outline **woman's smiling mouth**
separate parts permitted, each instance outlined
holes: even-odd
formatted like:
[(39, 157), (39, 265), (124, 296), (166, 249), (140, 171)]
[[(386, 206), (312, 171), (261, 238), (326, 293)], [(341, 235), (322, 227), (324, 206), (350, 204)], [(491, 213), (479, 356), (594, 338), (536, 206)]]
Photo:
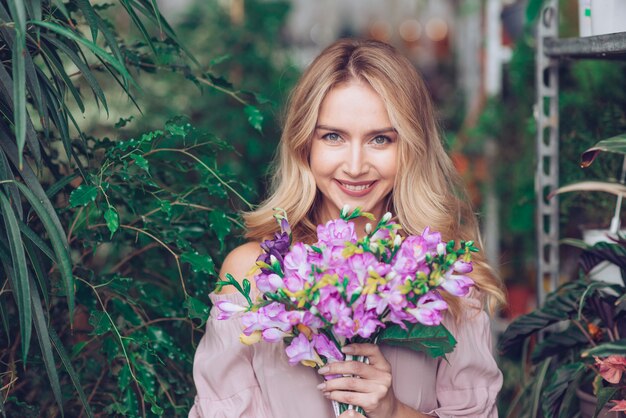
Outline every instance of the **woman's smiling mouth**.
[(356, 197), (360, 197), (365, 195), (369, 193), (373, 188), (377, 181), (359, 182), (348, 182), (335, 179), (340, 188), (347, 194)]

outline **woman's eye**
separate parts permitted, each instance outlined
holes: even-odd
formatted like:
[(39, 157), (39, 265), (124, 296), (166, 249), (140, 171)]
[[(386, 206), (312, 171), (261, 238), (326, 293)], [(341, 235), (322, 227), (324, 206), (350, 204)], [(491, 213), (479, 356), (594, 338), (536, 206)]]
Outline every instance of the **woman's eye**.
[(381, 135), (372, 139), (371, 142), (375, 145), (385, 145), (391, 142), (392, 142), (390, 138), (386, 136), (382, 135)]
[(322, 138), (330, 142), (336, 142), (340, 140), (341, 139), (339, 135), (336, 133), (328, 133), (324, 135), (323, 134)]

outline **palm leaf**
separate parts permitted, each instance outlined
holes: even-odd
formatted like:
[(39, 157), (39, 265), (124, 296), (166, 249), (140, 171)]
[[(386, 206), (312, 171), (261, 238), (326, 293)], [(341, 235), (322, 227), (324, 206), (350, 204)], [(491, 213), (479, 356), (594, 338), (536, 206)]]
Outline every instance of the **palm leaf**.
[(124, 79), (125, 83), (131, 82), (135, 85), (134, 81), (126, 69), (124, 64), (97, 45), (67, 29), (54, 23), (42, 21), (31, 21), (30, 23), (40, 26), (83, 45), (86, 47), (95, 55), (112, 66)]
[(50, 215), (45, 206), (40, 202), (35, 194), (27, 187), (23, 184), (18, 182), (16, 184), (22, 194), (29, 202), (39, 217), (49, 236), (56, 258), (56, 263), (64, 283), (68, 305), (70, 324), (73, 324), (73, 316), (75, 307), (74, 284), (74, 279), (72, 271), (72, 264), (68, 249), (68, 245), (64, 235), (59, 233), (54, 222), (55, 212), (54, 217)]
[(48, 277), (44, 269), (39, 252), (36, 249), (32, 242), (26, 241), (24, 243), (27, 255), (31, 263), (32, 270), (34, 274), (38, 284), (46, 306), (46, 310), (49, 310), (50, 302), (49, 297), (49, 293), (47, 287), (47, 281)]
[(53, 37), (52, 37), (47, 40), (65, 54), (77, 67), (94, 93), (95, 97), (97, 98), (96, 103), (98, 103), (98, 99), (102, 103), (107, 113), (108, 118), (109, 112), (105, 95), (91, 70), (89, 68), (86, 64), (69, 46)]
[(56, 350), (58, 355), (66, 370), (74, 387), (76, 390), (88, 417), (93, 418), (93, 414), (90, 407), (77, 374), (72, 365), (69, 357), (63, 345), (54, 329), (50, 328), (49, 331), (51, 341)]
[[(24, 217), (22, 207), (20, 203), (20, 197), (19, 192), (17, 188), (14, 184), (10, 183), (5, 183), (3, 186), (4, 190), (9, 194), (13, 202), (14, 210), (20, 220)], [(0, 180), (15, 180), (14, 176), (9, 165), (9, 163), (3, 150), (0, 147)]]
[(42, 36), (42, 41), (40, 44), (40, 50), (42, 51), (44, 59), (49, 63), (48, 67), (52, 70), (50, 71), (57, 74), (63, 83), (71, 93), (80, 109), (84, 114), (85, 108), (80, 94), (67, 74), (59, 56), (54, 48), (48, 48), (47, 39)]
[(15, 24), (15, 30), (16, 36), (12, 51), (13, 90), (14, 104), (14, 113), (15, 133), (19, 156), (18, 166), (22, 168), (22, 154), (26, 139), (26, 100), (24, 55), (26, 47), (26, 14), (23, 1), (9, 0), (8, 5)]
[(26, 364), (32, 331), (32, 313), (30, 304), (31, 298), (30, 289), (28, 283), (28, 274), (25, 253), (17, 219), (10, 204), (9, 200), (4, 193), (0, 190), (0, 206), (5, 227), (6, 237), (10, 250), (13, 274), (9, 274), (9, 278), (17, 306), (21, 335), (22, 361)]
[(40, 346), (43, 359), (52, 391), (62, 416), (64, 416), (63, 407), (63, 401), (60, 382), (56, 367), (56, 363), (53, 355), (51, 343), (46, 320), (42, 307), (41, 301), (32, 277), (30, 277), (29, 284), (32, 297), (31, 303), (33, 312), (34, 321), (34, 325)]

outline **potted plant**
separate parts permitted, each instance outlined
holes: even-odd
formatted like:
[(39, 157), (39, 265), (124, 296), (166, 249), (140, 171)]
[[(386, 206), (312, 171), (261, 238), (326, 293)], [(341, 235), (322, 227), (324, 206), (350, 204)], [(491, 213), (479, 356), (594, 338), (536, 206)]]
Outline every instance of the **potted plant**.
[[(626, 410), (626, 237), (617, 235), (612, 241), (590, 245), (578, 240), (563, 240), (582, 249), (579, 260), (580, 276), (578, 280), (566, 283), (547, 295), (544, 305), (512, 322), (502, 336), (499, 345), (500, 350), (505, 352), (524, 343), (529, 349), (534, 372), (510, 407), (509, 412), (521, 411), (536, 414), (540, 409), (545, 417), (572, 417), (579, 411), (583, 417), (623, 417)], [(626, 153), (626, 134), (602, 141), (583, 153), (582, 166), (589, 166), (600, 151)], [(569, 191), (605, 191), (619, 195), (626, 194), (626, 187), (620, 183), (584, 182), (558, 189), (557, 193)], [(617, 266), (615, 281), (591, 281), (588, 273), (595, 267), (606, 260)], [(618, 201), (617, 220), (622, 201)]]

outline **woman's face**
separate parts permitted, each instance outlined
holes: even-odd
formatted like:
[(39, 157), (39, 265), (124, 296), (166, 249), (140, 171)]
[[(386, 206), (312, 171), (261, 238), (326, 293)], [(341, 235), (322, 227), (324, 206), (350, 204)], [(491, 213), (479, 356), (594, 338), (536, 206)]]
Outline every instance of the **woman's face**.
[(312, 143), (310, 157), (310, 166), (318, 188), (323, 197), (321, 215), (326, 219), (338, 217), (340, 209), (347, 204), (352, 209), (359, 207), (366, 211), (371, 212), (379, 219), (383, 214), (386, 196), (392, 191), (397, 170), (398, 135), (390, 121), (387, 110), (380, 96), (365, 82), (352, 80), (337, 86), (328, 92), (321, 105)]

